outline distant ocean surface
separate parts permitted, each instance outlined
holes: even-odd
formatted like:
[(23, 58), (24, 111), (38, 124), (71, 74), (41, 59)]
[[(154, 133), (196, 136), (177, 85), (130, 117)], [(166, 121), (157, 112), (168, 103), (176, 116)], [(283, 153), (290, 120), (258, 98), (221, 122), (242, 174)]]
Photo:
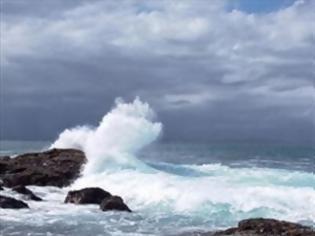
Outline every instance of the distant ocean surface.
[[(80, 126), (64, 130), (54, 142), (0, 141), (0, 155), (14, 155), (26, 152), (39, 151), (54, 147), (59, 148), (77, 148), (84, 151), (88, 159), (80, 178), (67, 188), (29, 186), (31, 190), (46, 201), (40, 202), (27, 201), (31, 209), (16, 210), (0, 209), (0, 235), (72, 236), (101, 235), (178, 235), (184, 232), (211, 231), (234, 226), (242, 219), (257, 217), (266, 217), (297, 222), (315, 227), (315, 148), (307, 146), (248, 144), (229, 144), (164, 143), (159, 141), (163, 125), (154, 121), (153, 112), (147, 104), (135, 99), (134, 103), (118, 103), (115, 108), (104, 116), (97, 127)], [(121, 196), (134, 213), (110, 212), (102, 212), (97, 205), (74, 205), (62, 203), (69, 190), (96, 186), (101, 187), (113, 194)], [(20, 199), (22, 197), (8, 189), (0, 193)]]
[[(212, 144), (180, 142), (174, 142), (166, 143), (165, 142), (150, 145), (139, 152), (138, 157), (147, 162), (158, 162), (183, 165), (188, 164), (195, 164), (199, 165), (206, 164), (222, 164), (230, 167), (267, 168), (284, 169), (298, 171), (303, 171), (313, 173), (315, 172), (315, 147), (299, 145), (261, 144), (251, 144), (241, 143), (235, 144), (231, 143), (225, 144)], [(0, 156), (10, 155), (16, 155), (28, 152), (35, 152), (48, 149), (52, 142), (46, 141), (10, 141), (2, 140), (0, 143)]]

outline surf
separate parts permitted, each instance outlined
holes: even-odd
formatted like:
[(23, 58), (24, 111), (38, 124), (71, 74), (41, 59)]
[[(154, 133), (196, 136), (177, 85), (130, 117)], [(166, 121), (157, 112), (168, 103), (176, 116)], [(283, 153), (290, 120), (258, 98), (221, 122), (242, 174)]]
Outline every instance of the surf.
[(137, 98), (133, 102), (127, 103), (120, 99), (116, 100), (115, 106), (104, 116), (96, 127), (88, 126), (80, 126), (64, 130), (50, 147), (59, 148), (78, 148), (85, 152), (88, 160), (81, 177), (70, 188), (75, 189), (93, 186), (98, 186), (124, 197), (130, 206), (138, 212), (146, 212), (150, 211), (170, 217), (177, 214), (183, 214), (201, 222), (206, 222), (210, 219), (220, 221), (224, 225), (230, 225), (243, 218), (260, 217), (270, 217), (298, 222), (307, 222), (314, 225), (315, 219), (315, 178), (313, 173), (276, 169), (258, 168), (233, 168), (219, 164), (195, 165), (179, 165), (157, 162), (148, 162), (138, 159), (137, 155), (140, 150), (158, 140), (162, 133), (162, 124), (156, 120), (156, 116), (152, 108), (146, 103)]

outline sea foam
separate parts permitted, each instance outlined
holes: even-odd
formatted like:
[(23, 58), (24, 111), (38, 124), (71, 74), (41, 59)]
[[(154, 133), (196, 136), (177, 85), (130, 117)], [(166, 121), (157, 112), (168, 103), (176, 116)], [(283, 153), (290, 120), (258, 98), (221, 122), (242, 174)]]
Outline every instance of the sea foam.
[(184, 215), (202, 224), (211, 220), (217, 220), (225, 225), (235, 224), (240, 219), (252, 217), (273, 217), (286, 220), (297, 221), (315, 222), (315, 176), (311, 173), (272, 169), (232, 168), (223, 165), (211, 164), (201, 166), (195, 165), (175, 165), (163, 163), (150, 163), (137, 159), (138, 151), (158, 138), (162, 131), (162, 124), (154, 120), (154, 113), (147, 103), (136, 99), (129, 104), (119, 100), (111, 111), (105, 115), (97, 127), (83, 126), (65, 130), (54, 143), (51, 147), (64, 148), (79, 148), (86, 153), (88, 160), (82, 176), (70, 187), (74, 189), (86, 187), (98, 186), (123, 197), (132, 209), (146, 215), (148, 211), (152, 214), (167, 216), (166, 218), (179, 214)]

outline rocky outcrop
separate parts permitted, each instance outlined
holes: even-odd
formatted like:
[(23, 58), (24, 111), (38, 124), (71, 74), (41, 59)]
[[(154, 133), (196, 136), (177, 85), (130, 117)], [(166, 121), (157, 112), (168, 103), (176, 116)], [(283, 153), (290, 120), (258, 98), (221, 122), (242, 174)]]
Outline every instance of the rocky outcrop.
[(0, 173), (4, 171), (6, 171), (7, 167), (7, 164), (6, 163), (10, 161), (11, 158), (8, 156), (0, 156)]
[(110, 196), (112, 195), (108, 192), (100, 188), (94, 187), (92, 188), (86, 188), (79, 190), (69, 191), (66, 197), (65, 202), (65, 203), (84, 204), (99, 204), (106, 198), (112, 197)]
[(5, 196), (0, 195), (0, 208), (18, 209), (25, 208), (29, 208), (29, 206), (25, 203), (23, 201), (17, 200), (13, 198)]
[(110, 210), (123, 211), (132, 212), (129, 208), (124, 202), (122, 198), (118, 196), (112, 196), (108, 198), (106, 198), (101, 202), (100, 207), (102, 211), (112, 211)]
[(220, 232), (203, 234), (201, 235), (208, 236), (228, 236), (226, 235), (233, 236), (315, 236), (315, 231), (311, 228), (294, 223), (272, 219), (256, 218), (258, 219), (250, 219), (244, 220), (239, 222), (238, 227), (228, 229)]
[(52, 149), (44, 152), (23, 154), (13, 158), (0, 158), (0, 183), (2, 180), (3, 186), (10, 187), (21, 185), (55, 186), (60, 187), (68, 186), (75, 179), (79, 176), (82, 166), (85, 162), (86, 158), (83, 152), (75, 149)]
[(66, 203), (83, 204), (96, 204), (100, 205), (100, 209), (104, 211), (108, 211), (112, 210), (123, 211), (132, 212), (129, 208), (124, 202), (122, 198), (118, 196), (113, 196), (108, 192), (100, 188), (96, 187), (91, 187), (93, 188), (86, 188), (79, 190), (69, 191), (64, 202)]
[(24, 186), (16, 186), (12, 188), (12, 190), (18, 193), (25, 195), (28, 198), (26, 199), (37, 201), (42, 201), (42, 199), (34, 194), (33, 192)]

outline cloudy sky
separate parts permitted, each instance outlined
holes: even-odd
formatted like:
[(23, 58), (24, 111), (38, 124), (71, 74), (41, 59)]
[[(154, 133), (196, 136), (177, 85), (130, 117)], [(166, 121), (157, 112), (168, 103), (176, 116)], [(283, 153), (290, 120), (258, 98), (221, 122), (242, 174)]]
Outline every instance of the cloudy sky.
[(130, 101), (137, 96), (150, 104), (157, 113), (157, 117), (164, 125), (164, 140), (207, 141), (237, 141), (301, 143), (311, 144), (314, 131), (314, 109), (315, 93), (314, 88), (315, 0), (267, 0), (263, 1), (241, 0), (136, 0), (102, 0), (1, 0), (1, 70), (0, 123), (1, 139), (40, 140), (52, 140), (65, 128), (81, 124), (96, 124), (112, 106), (116, 96)]

